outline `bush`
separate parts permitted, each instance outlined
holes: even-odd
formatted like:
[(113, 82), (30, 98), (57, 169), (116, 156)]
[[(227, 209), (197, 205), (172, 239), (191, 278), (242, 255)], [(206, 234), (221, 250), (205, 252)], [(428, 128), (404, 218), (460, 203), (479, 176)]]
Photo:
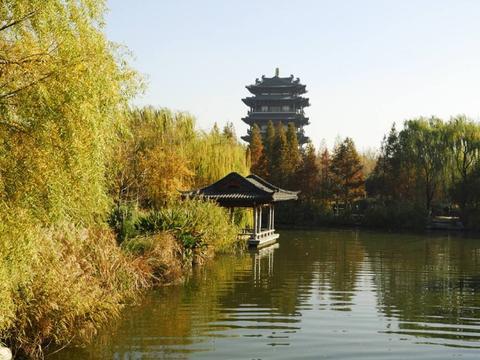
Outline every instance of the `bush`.
[(237, 246), (238, 227), (231, 223), (226, 210), (211, 202), (207, 202), (198, 200), (186, 200), (171, 205), (163, 209), (152, 211), (139, 217), (136, 227), (139, 234), (152, 234), (158, 232), (165, 231), (173, 234), (185, 249), (191, 251), (199, 250), (204, 252), (209, 251), (225, 252), (230, 251)]
[(378, 204), (369, 208), (365, 211), (364, 224), (367, 226), (392, 229), (424, 229), (427, 222), (427, 212), (422, 207), (416, 206), (413, 204), (402, 202), (381, 205)]
[(117, 242), (120, 244), (125, 240), (137, 236), (138, 232), (136, 228), (136, 223), (138, 219), (138, 210), (136, 206), (128, 205), (124, 204), (115, 206), (111, 212), (108, 218), (108, 223), (110, 227), (114, 230), (117, 238)]

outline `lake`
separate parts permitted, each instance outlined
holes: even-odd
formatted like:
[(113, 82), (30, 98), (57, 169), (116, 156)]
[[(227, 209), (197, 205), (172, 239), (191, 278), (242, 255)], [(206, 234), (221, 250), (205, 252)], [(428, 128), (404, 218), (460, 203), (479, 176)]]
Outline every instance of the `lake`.
[(86, 348), (65, 350), (49, 358), (58, 359), (113, 359), (117, 360), (150, 359), (434, 359), (480, 359), (480, 240), (439, 233), (428, 235), (397, 234), (351, 230), (321, 230), (317, 231), (284, 231), (276, 246), (238, 256), (221, 256), (193, 273), (184, 284), (166, 287), (148, 293), (137, 305), (126, 308), (120, 321), (114, 321)]

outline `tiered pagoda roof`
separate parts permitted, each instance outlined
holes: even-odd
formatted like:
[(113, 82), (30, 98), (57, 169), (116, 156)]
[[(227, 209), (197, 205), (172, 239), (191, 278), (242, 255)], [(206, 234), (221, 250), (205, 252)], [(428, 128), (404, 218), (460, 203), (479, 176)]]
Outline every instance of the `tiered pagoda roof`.
[(281, 89), (299, 94), (303, 94), (306, 93), (306, 85), (301, 84), (299, 78), (294, 79), (293, 74), (288, 77), (280, 77), (277, 70), (276, 75), (271, 78), (266, 77), (263, 75), (260, 80), (257, 78), (254, 84), (245, 87), (253, 94), (259, 94), (266, 91), (277, 91)]
[[(295, 79), (293, 75), (286, 77), (279, 77), (278, 67), (274, 76), (270, 78), (263, 76), (259, 79), (257, 78), (254, 84), (245, 86), (253, 96), (246, 97), (242, 100), (250, 109), (246, 117), (242, 118), (245, 123), (251, 126), (257, 124), (261, 129), (266, 127), (269, 121), (273, 121), (274, 125), (281, 122), (285, 125), (292, 122), (297, 126), (299, 142), (302, 144), (309, 140), (303, 133), (303, 126), (309, 125), (309, 119), (305, 115), (303, 108), (310, 106), (309, 99), (302, 96), (301, 95), (306, 93), (306, 86), (300, 83), (299, 77)], [(241, 138), (246, 141), (250, 141), (250, 136), (248, 135)]]

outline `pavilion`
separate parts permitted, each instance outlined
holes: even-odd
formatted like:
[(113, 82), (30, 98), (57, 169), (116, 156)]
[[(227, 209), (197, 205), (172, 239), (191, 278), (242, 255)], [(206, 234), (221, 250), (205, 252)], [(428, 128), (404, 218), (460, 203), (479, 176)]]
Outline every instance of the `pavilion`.
[(188, 191), (183, 193), (183, 197), (200, 198), (216, 201), (220, 206), (232, 209), (239, 207), (248, 207), (253, 209), (253, 229), (244, 229), (243, 234), (248, 234), (248, 245), (256, 247), (263, 246), (275, 242), (279, 235), (275, 233), (274, 224), (274, 203), (282, 201), (297, 200), (299, 191), (290, 191), (282, 189), (273, 185), (256, 175), (251, 175), (244, 177), (236, 172), (232, 172), (216, 182), (206, 187), (195, 190)]

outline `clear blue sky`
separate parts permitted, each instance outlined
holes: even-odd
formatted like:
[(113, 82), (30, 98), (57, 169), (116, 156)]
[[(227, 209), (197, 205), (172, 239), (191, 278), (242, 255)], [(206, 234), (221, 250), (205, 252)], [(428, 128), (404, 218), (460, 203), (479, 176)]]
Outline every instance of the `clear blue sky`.
[(201, 128), (208, 129), (216, 122), (221, 125), (228, 121), (234, 122), (238, 135), (244, 135), (247, 127), (241, 120), (248, 109), (240, 100), (248, 94), (245, 87), (263, 74), (273, 76), (275, 67), (279, 67), (281, 76), (293, 74), (306, 84), (311, 105), (307, 110), (311, 124), (304, 129), (317, 147), (323, 138), (330, 147), (337, 136), (353, 138), (359, 149), (378, 148), (382, 138), (394, 121), (398, 124), (411, 117), (436, 115), (447, 119), (452, 115), (463, 113), (476, 119), (480, 118), (480, 1), (470, 0), (335, 1), (273, 0), (205, 1), (110, 0), (107, 18), (107, 36), (112, 40), (127, 46), (134, 54), (133, 66), (148, 77), (148, 88), (145, 95), (135, 100), (138, 105), (148, 104), (187, 111), (195, 115)]

